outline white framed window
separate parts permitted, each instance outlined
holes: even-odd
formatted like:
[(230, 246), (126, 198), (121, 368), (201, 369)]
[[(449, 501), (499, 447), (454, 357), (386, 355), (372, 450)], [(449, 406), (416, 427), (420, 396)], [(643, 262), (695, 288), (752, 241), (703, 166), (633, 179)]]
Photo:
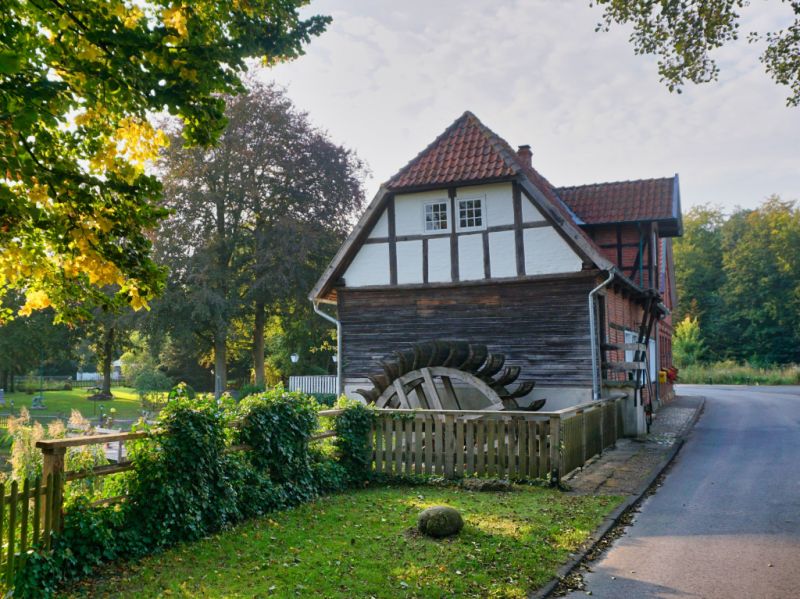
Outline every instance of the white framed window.
[(469, 197), (457, 200), (457, 227), (459, 231), (474, 230), (480, 230), (486, 228), (486, 218), (484, 210), (484, 197)]
[(449, 231), (449, 208), (447, 199), (438, 201), (428, 202), (424, 204), (424, 231), (427, 233), (444, 232)]

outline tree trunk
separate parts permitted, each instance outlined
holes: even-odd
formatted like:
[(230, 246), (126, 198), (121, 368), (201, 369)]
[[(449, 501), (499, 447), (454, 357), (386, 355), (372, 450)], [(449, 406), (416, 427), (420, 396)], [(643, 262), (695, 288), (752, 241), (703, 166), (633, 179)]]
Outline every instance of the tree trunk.
[(214, 370), (214, 388), (215, 398), (219, 399), (220, 395), (224, 392), (227, 386), (226, 344), (226, 336), (224, 332), (220, 331), (215, 335), (214, 344), (215, 363)]
[(102, 371), (103, 381), (101, 394), (105, 396), (111, 397), (111, 373), (115, 332), (114, 327), (109, 327), (105, 332), (103, 342)]
[(255, 380), (255, 385), (264, 387), (265, 383), (265, 366), (264, 343), (264, 332), (266, 317), (264, 302), (256, 302), (255, 309), (255, 321), (253, 335), (253, 353)]

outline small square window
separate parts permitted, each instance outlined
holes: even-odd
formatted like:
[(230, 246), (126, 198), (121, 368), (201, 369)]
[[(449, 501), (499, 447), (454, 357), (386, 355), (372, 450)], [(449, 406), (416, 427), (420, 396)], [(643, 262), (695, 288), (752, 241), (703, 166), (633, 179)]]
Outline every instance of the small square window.
[(459, 229), (463, 230), (468, 229), (480, 229), (484, 227), (484, 221), (482, 207), (482, 199), (478, 198), (474, 199), (463, 199), (458, 201), (458, 219)]
[(448, 228), (447, 202), (433, 202), (425, 205), (425, 231), (429, 232), (436, 231), (446, 231)]

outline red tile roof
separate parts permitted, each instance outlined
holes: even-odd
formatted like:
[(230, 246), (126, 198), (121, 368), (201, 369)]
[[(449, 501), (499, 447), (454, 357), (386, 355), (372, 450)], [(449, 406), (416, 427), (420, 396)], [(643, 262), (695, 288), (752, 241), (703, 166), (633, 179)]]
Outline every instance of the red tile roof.
[(675, 177), (604, 183), (558, 188), (557, 193), (579, 218), (586, 224), (593, 224), (638, 221), (663, 220), (675, 218)]
[(492, 180), (514, 177), (519, 169), (507, 154), (515, 154), (505, 142), (481, 123), (471, 112), (467, 111), (386, 183), (387, 188), (393, 190), (446, 185), (483, 180)]

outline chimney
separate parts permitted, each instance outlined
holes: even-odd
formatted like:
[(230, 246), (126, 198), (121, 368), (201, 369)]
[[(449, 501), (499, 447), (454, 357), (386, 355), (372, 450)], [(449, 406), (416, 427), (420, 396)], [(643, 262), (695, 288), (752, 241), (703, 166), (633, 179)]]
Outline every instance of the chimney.
[(520, 160), (524, 165), (529, 167), (532, 166), (532, 153), (530, 145), (525, 144), (518, 146), (517, 154)]

